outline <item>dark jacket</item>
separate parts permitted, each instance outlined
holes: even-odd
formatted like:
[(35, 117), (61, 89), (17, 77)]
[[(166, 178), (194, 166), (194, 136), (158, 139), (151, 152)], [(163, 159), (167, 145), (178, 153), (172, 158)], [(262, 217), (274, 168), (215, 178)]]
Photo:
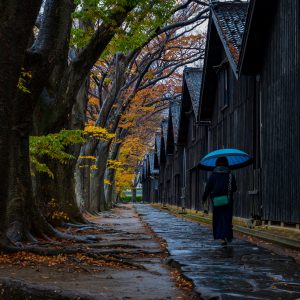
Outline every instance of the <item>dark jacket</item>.
[[(207, 201), (206, 200), (209, 194), (211, 198), (213, 198), (219, 196), (228, 195), (228, 187), (230, 170), (228, 168), (224, 167), (216, 167), (211, 176), (210, 176), (206, 185), (205, 191), (203, 197), (203, 201)], [(237, 191), (237, 189), (235, 177), (232, 173), (231, 190), (231, 199), (232, 197), (232, 193)]]

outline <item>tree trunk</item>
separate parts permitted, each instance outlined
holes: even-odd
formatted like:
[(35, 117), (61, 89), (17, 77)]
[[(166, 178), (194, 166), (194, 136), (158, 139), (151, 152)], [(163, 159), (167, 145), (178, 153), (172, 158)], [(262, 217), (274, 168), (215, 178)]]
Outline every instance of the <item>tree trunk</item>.
[(16, 96), (12, 102), (12, 109), (14, 113), (11, 120), (12, 129), (11, 132), (9, 148), (10, 155), (9, 156), (10, 163), (9, 174), (9, 192), (8, 194), (6, 219), (8, 238), (13, 241), (34, 240), (32, 234), (54, 234), (54, 230), (45, 220), (41, 215), (39, 210), (36, 204), (36, 200), (33, 193), (32, 181), (30, 167), (29, 144), (29, 137), (32, 127), (32, 101), (27, 101), (26, 97), (20, 97)]
[(25, 211), (29, 208), (31, 208), (34, 203), (32, 189), (32, 185), (29, 165), (29, 136), (28, 132), (23, 133), (16, 128), (11, 135), (10, 154), (9, 193), (9, 197), (7, 209), (7, 214), (6, 218), (8, 229), (9, 238), (14, 241), (21, 241), (26, 239), (26, 231), (31, 229), (29, 225), (30, 211)]
[(134, 181), (132, 188), (132, 200), (135, 204), (137, 202), (136, 189), (136, 188), (138, 184), (138, 172), (136, 169)]
[(86, 163), (86, 165), (84, 166), (80, 166), (76, 165), (75, 172), (75, 188), (76, 200), (77, 204), (81, 210), (82, 211), (92, 211), (91, 209), (90, 196), (90, 177), (91, 172), (90, 167), (90, 163)]
[(109, 141), (100, 141), (97, 146), (96, 155), (97, 158), (96, 163), (96, 167), (97, 169), (92, 171), (91, 180), (91, 195), (90, 197), (91, 201), (92, 211), (102, 211), (107, 210), (107, 206), (104, 189), (104, 184), (105, 172), (108, 158), (109, 154), (109, 150), (111, 142)]
[[(59, 85), (51, 105), (51, 109), (45, 110), (46, 109), (41, 110), (46, 121), (43, 125), (43, 132), (54, 132), (59, 130), (64, 127), (66, 116), (71, 110), (74, 103), (74, 100), (82, 83), (88, 75), (90, 71), (114, 36), (117, 28), (122, 25), (128, 14), (136, 5), (135, 1), (124, 5), (122, 10), (117, 10), (111, 14), (111, 21), (109, 22), (103, 22), (97, 29), (86, 46), (81, 50), (76, 58), (71, 61), (69, 65), (60, 76)], [(114, 26), (112, 26), (110, 22), (114, 20)], [(49, 104), (45, 103), (46, 108)]]
[(89, 138), (88, 142), (82, 146), (80, 151), (80, 155), (77, 161), (75, 173), (76, 185), (76, 195), (77, 203), (80, 203), (82, 207), (88, 211), (97, 211), (96, 205), (93, 205), (91, 198), (91, 175), (93, 171), (89, 168), (92, 166), (92, 162), (88, 159), (81, 158), (81, 156), (94, 156), (95, 152), (99, 141), (93, 138)]
[[(66, 42), (59, 41), (57, 37), (61, 37), (61, 30), (57, 35), (56, 26), (62, 18), (65, 26), (63, 26), (64, 33), (62, 38), (63, 40), (70, 30), (70, 18), (72, 7), (68, 1), (49, 0), (45, 2), (43, 18), (38, 36), (30, 50), (28, 51), (23, 63), (24, 72), (30, 72), (30, 76), (24, 77), (24, 85), (29, 91), (22, 89), (15, 94), (14, 100), (12, 105), (13, 111), (12, 130), (13, 128), (11, 151), (11, 165), (10, 172), (8, 214), (7, 220), (9, 228), (8, 229), (9, 236), (14, 240), (20, 240), (27, 239), (32, 231), (41, 232), (41, 226), (49, 232), (53, 232), (45, 220), (40, 214), (33, 195), (30, 170), (29, 153), (29, 135), (32, 131), (33, 124), (32, 118), (37, 99), (48, 79), (55, 65), (55, 59), (65, 50), (60, 46)], [(66, 20), (62, 17), (61, 13), (68, 11), (68, 18)], [(65, 4), (69, 6), (70, 10), (66, 10)], [(70, 177), (61, 176), (66, 180)], [(68, 202), (73, 199), (69, 196)], [(37, 179), (37, 184), (42, 180)], [(40, 197), (43, 195), (36, 193)], [(72, 186), (71, 183), (66, 186)], [(45, 188), (49, 186), (46, 183)], [(70, 206), (65, 205), (65, 208)]]
[[(35, 175), (36, 185), (36, 196), (38, 200), (38, 203), (43, 212), (47, 215), (49, 208), (49, 204), (52, 200), (55, 204), (57, 206), (56, 210), (59, 211), (64, 212), (69, 219), (67, 221), (74, 222), (85, 222), (80, 211), (76, 202), (75, 194), (75, 190), (74, 169), (76, 164), (76, 160), (71, 160), (66, 164), (60, 164), (59, 162), (55, 161), (49, 159), (44, 161), (53, 173), (55, 178), (51, 178), (46, 174), (42, 173), (38, 173)], [(62, 222), (67, 220), (61, 219), (60, 221)]]
[[(115, 186), (115, 182), (116, 170), (113, 168), (108, 168), (106, 171), (105, 175), (105, 179), (110, 182), (110, 184), (106, 184), (105, 187), (105, 195), (108, 207), (109, 208), (113, 207), (112, 206), (112, 199)], [(120, 153), (121, 144), (120, 142), (116, 143), (115, 141), (111, 147), (109, 155), (109, 160), (114, 160), (118, 159), (119, 151)], [(118, 139), (120, 139), (124, 136), (122, 134), (118, 134)], [(125, 130), (123, 130), (124, 134), (125, 136)]]
[[(106, 123), (112, 109), (113, 104), (115, 104), (117, 98), (120, 92), (120, 90), (125, 80), (125, 70), (128, 63), (128, 58), (121, 54), (117, 53), (114, 58), (114, 62), (115, 70), (113, 85), (111, 94), (108, 96), (101, 107), (100, 113), (96, 122), (96, 126), (105, 127), (107, 128)], [(91, 186), (91, 190), (87, 185), (90, 180), (86, 173), (89, 172), (86, 167), (82, 167), (87, 164), (86, 160), (79, 158), (77, 163), (76, 170), (76, 186), (77, 202), (82, 204), (86, 209), (92, 211), (99, 210), (101, 206), (97, 206), (93, 198), (95, 194), (93, 190), (95, 190), (94, 185), (95, 183), (92, 178)], [(88, 142), (82, 147), (80, 156), (90, 156), (94, 155), (99, 142), (91, 137)], [(106, 159), (103, 167), (102, 165), (100, 171), (91, 171), (92, 175), (90, 176), (93, 178), (101, 178), (104, 166), (106, 167)], [(103, 189), (105, 183), (101, 183), (101, 189)], [(104, 194), (100, 197), (104, 200)], [(108, 202), (111, 198), (111, 196), (108, 196)]]
[(105, 176), (106, 180), (107, 180), (111, 183), (109, 184), (105, 184), (105, 196), (107, 204), (107, 208), (110, 209), (112, 208), (113, 199), (113, 194), (115, 187), (115, 180), (116, 170), (114, 169), (107, 169)]
[[(84, 219), (81, 213), (76, 199), (75, 186), (75, 171), (77, 158), (80, 152), (80, 145), (74, 145), (67, 148), (65, 152), (71, 153), (76, 159), (70, 161), (65, 165), (60, 164), (59, 162), (48, 160), (46, 163), (54, 175), (54, 180), (47, 175), (43, 174), (37, 174), (36, 176), (40, 179), (37, 183), (37, 194), (39, 199), (39, 203), (44, 207), (51, 199), (55, 199), (61, 211), (65, 213), (69, 218), (71, 222), (84, 222)], [(73, 108), (68, 128), (73, 129), (83, 129), (85, 121), (85, 112), (88, 90), (88, 80), (83, 83), (77, 97), (76, 103)]]
[(132, 202), (135, 203), (136, 203), (137, 199), (136, 194), (136, 186), (133, 186), (132, 189)]
[[(53, 68), (55, 59), (59, 49), (55, 27), (57, 22), (60, 17), (60, 12), (64, 9), (63, 1), (54, 0), (50, 0), (45, 3), (43, 18), (38, 36), (33, 45), (23, 58), (22, 65), (24, 69), (24, 74), (20, 77), (23, 80), (21, 88), (15, 92), (12, 103), (12, 117), (11, 124), (12, 128), (10, 150), (10, 160), (11, 164), (9, 178), (9, 195), (7, 210), (7, 215), (8, 235), (14, 241), (19, 241), (27, 239), (31, 239), (31, 232), (42, 232), (42, 228), (49, 232), (53, 232), (51, 228), (40, 214), (34, 198), (30, 171), (29, 148), (29, 134), (32, 132), (33, 124), (32, 118), (37, 99)], [(31, 36), (32, 24), (27, 39), (27, 43)], [(28, 9), (34, 9), (27, 3)], [(24, 12), (19, 12), (21, 16)]]
[(12, 0), (10, 1), (1, 1), (0, 4), (0, 90), (0, 163), (1, 167), (0, 180), (0, 244), (6, 244), (7, 242), (5, 231), (5, 224), (9, 181), (10, 163), (13, 159), (9, 157), (10, 146), (12, 139), (10, 139), (11, 117), (13, 112), (10, 106), (17, 90), (17, 85), (26, 50), (33, 26), (35, 21), (41, 4), (41, 0), (34, 0), (22, 1)]

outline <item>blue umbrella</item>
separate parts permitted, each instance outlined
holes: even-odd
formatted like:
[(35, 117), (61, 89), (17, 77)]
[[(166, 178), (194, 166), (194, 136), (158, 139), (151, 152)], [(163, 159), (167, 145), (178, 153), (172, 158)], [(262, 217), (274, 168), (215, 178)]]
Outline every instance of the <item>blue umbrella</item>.
[(200, 164), (200, 168), (204, 170), (209, 170), (207, 171), (213, 170), (216, 166), (216, 161), (218, 157), (226, 157), (228, 161), (230, 169), (236, 169), (241, 168), (247, 166), (252, 163), (252, 157), (246, 153), (240, 150), (236, 149), (220, 149), (215, 151), (211, 152), (201, 159)]

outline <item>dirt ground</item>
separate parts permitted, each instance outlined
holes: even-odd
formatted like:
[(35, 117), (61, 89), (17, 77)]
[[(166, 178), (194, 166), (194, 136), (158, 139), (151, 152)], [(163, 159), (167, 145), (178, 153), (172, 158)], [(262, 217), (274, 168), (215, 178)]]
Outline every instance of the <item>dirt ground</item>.
[[(192, 284), (188, 281), (184, 280), (176, 270), (166, 265), (167, 252), (164, 243), (156, 238), (150, 229), (143, 224), (131, 205), (122, 205), (109, 212), (103, 213), (99, 216), (89, 218), (100, 227), (96, 230), (92, 228), (84, 231), (77, 229), (68, 229), (69, 233), (98, 235), (99, 239), (96, 243), (81, 245), (83, 244), (66, 243), (65, 247), (81, 248), (77, 254), (63, 254), (56, 256), (43, 256), (22, 252), (15, 254), (0, 254), (0, 299), (117, 299), (197, 299), (192, 293)], [(88, 254), (91, 249), (96, 251), (102, 256), (92, 257)]]

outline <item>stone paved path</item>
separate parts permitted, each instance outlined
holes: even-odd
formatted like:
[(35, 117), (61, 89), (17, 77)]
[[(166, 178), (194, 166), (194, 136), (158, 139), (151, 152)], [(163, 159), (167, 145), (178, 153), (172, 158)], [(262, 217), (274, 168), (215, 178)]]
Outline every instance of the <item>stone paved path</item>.
[(189, 278), (194, 282), (196, 292), (200, 294), (203, 299), (292, 299), (300, 299), (300, 266), (294, 262), (292, 258), (277, 255), (265, 249), (257, 247), (249, 242), (238, 240), (234, 240), (230, 247), (222, 248), (219, 243), (213, 240), (211, 230), (204, 226), (188, 220), (176, 217), (165, 211), (160, 210), (147, 205), (138, 204), (136, 207), (137, 211), (145, 222), (149, 224), (153, 231), (167, 242), (171, 260), (180, 265), (184, 275)]

